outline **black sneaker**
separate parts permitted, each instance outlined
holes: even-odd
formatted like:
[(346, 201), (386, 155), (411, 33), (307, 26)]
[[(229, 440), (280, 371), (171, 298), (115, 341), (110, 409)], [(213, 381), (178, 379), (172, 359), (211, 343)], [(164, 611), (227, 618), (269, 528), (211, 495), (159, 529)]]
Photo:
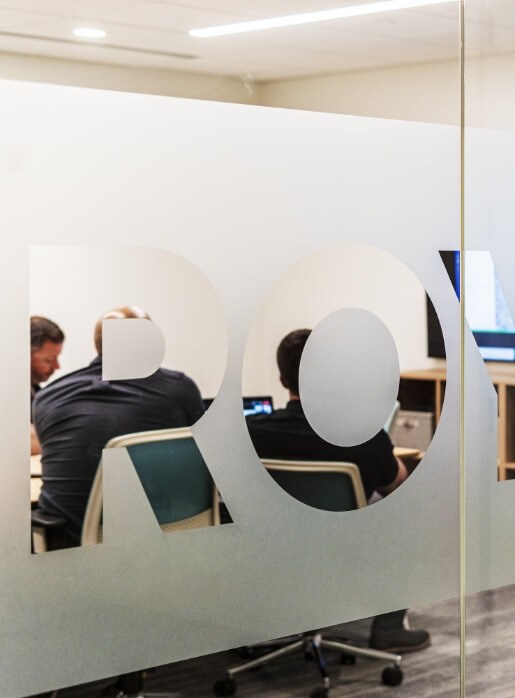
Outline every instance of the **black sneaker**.
[(403, 653), (421, 650), (427, 647), (431, 644), (431, 638), (429, 633), (425, 630), (412, 630), (401, 627), (388, 630), (374, 630), (370, 638), (369, 643), (370, 648), (387, 652), (399, 653)]

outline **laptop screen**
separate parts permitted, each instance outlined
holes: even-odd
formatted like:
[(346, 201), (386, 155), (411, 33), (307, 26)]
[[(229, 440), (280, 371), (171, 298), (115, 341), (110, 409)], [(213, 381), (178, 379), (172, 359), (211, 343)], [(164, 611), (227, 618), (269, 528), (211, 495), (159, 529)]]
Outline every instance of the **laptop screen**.
[[(243, 397), (243, 407), (245, 416), (257, 414), (271, 414), (273, 410), (273, 400), (272, 396), (251, 396), (249, 397)], [(213, 398), (205, 398), (203, 399), (205, 410), (213, 403)]]
[(259, 414), (271, 414), (273, 410), (273, 401), (271, 396), (262, 396), (258, 397), (243, 397), (244, 416)]

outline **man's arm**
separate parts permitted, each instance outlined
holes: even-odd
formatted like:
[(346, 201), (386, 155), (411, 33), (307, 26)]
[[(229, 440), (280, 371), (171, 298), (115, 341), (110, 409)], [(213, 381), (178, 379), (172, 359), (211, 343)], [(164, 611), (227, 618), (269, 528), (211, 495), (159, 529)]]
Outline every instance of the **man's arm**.
[(398, 468), (397, 474), (394, 480), (388, 485), (382, 487), (378, 487), (377, 490), (383, 497), (389, 494), (399, 487), (407, 478), (409, 474), (405, 465), (398, 457), (395, 457), (397, 462)]

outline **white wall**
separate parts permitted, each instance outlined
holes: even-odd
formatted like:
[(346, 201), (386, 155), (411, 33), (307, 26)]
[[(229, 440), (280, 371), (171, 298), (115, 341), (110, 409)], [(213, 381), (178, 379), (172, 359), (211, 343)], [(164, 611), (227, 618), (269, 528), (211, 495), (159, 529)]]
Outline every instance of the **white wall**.
[(47, 316), (57, 323), (65, 333), (66, 339), (60, 359), (61, 369), (54, 374), (53, 379), (89, 364), (96, 354), (93, 339), (93, 332), (97, 319), (107, 310), (127, 305), (136, 305), (144, 309), (158, 325), (165, 336), (166, 350), (163, 365), (168, 368), (183, 371), (196, 381), (204, 397), (214, 397), (217, 393), (225, 370), (227, 351), (227, 337), (225, 316), (216, 293), (210, 283), (198, 268), (183, 258), (165, 251), (142, 247), (108, 247), (58, 246), (36, 246), (31, 249), (30, 290), (30, 314)]
[[(460, 125), (460, 72), (457, 60), (428, 64), (408, 65), (382, 69), (270, 82), (263, 85), (260, 92), (261, 104), (270, 106), (414, 121)], [(515, 54), (480, 58), (465, 58), (465, 107), (466, 125), (470, 126), (510, 130), (515, 129), (515, 92), (509, 88), (515, 76)]]
[[(243, 372), (243, 391), (244, 395), (271, 394), (277, 407), (283, 405), (288, 398), (287, 392), (279, 383), (274, 353), (282, 338), (292, 330), (304, 328), (313, 329), (324, 317), (341, 308), (360, 307), (376, 314), (388, 328), (396, 343), (401, 369), (420, 368), (433, 365), (438, 362), (426, 358), (425, 292), (422, 285), (408, 268), (392, 256), (377, 248), (364, 245), (343, 244), (327, 247), (295, 263), (278, 281), (265, 298), (249, 332)], [(378, 358), (383, 348), (377, 345), (376, 349)]]
[(123, 91), (165, 95), (197, 99), (254, 104), (257, 98), (255, 85), (251, 87), (241, 80), (189, 72), (170, 71), (158, 69), (79, 62), (36, 56), (0, 53), (0, 78)]
[[(249, 93), (242, 81), (183, 73), (173, 73), (159, 70), (117, 67), (3, 54), (0, 58), (0, 72), (3, 77), (53, 82), (57, 83), (225, 101), (257, 103), (265, 106), (352, 114), (384, 118), (452, 124), (459, 124), (460, 91), (459, 70), (457, 61), (399, 67), (302, 79), (278, 81), (254, 86), (254, 93)], [(515, 121), (515, 98), (512, 91), (506, 88), (515, 72), (515, 56), (502, 56), (487, 59), (467, 61), (467, 124), (497, 128), (513, 128)], [(278, 384), (273, 358), (276, 344), (285, 333), (296, 326), (312, 326), (320, 319), (329, 301), (323, 293), (319, 304), (312, 298), (306, 307), (297, 307), (294, 317), (279, 317), (277, 306), (269, 306), (259, 332), (255, 328), (250, 354), (254, 356), (254, 365), (246, 368), (244, 383), (244, 393), (272, 392), (281, 403), (286, 395)], [(438, 362), (427, 360), (425, 346), (425, 297), (418, 286), (411, 287), (401, 273), (391, 278), (392, 291), (410, 297), (412, 304), (412, 331), (402, 335), (401, 368), (425, 367)], [(70, 337), (67, 347), (70, 368), (80, 366), (85, 356), (72, 346), (72, 334), (76, 331), (82, 336), (79, 324), (62, 309), (49, 300), (45, 306), (42, 296), (33, 311), (48, 315), (63, 323)], [(207, 377), (206, 365), (191, 365), (191, 355), (185, 363), (171, 361), (170, 365), (189, 370), (202, 384), (204, 394), (215, 394), (214, 385)], [(104, 309), (114, 303), (99, 301), (91, 315), (89, 323)], [(118, 302), (125, 303), (127, 299), (121, 298)]]
[(262, 103), (270, 106), (397, 119), (452, 124), (459, 124), (459, 68), (457, 61), (431, 64), (410, 65), (380, 69), (271, 82), (263, 85), (261, 95)]
[[(460, 116), (460, 79), (458, 61), (400, 66), (389, 68), (262, 83), (256, 82), (250, 86), (243, 80), (194, 73), (76, 62), (35, 56), (0, 53), (0, 78), (97, 88), (277, 107), (458, 125)], [(468, 125), (512, 130), (515, 123), (515, 94), (509, 87), (515, 72), (515, 54), (477, 59), (466, 59), (466, 120)]]

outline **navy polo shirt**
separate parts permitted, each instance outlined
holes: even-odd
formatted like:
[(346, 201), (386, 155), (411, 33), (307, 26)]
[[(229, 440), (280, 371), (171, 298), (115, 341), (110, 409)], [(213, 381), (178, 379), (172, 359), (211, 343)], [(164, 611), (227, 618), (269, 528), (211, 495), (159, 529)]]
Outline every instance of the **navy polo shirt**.
[(44, 511), (64, 516), (68, 522), (68, 532), (79, 543), (85, 511), (103, 447), (109, 439), (127, 433), (165, 428), (192, 426), (205, 411), (198, 388), (192, 380), (182, 373), (161, 368), (147, 378), (113, 381), (102, 381), (102, 361), (99, 355), (90, 365), (54, 381), (36, 396), (33, 405), (34, 424), (42, 447), (42, 474), (43, 484), (37, 507)]

